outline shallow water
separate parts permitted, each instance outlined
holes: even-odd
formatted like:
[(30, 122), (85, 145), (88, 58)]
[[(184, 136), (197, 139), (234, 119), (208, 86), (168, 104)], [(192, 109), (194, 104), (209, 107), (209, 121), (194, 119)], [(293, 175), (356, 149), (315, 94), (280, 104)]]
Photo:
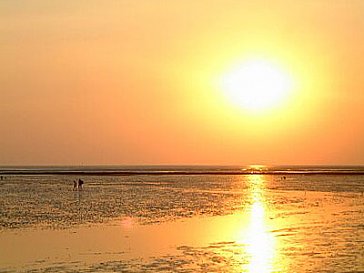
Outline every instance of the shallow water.
[(72, 181), (76, 177), (56, 176), (9, 176), (0, 183), (0, 225), (0, 272), (24, 271), (29, 272), (255, 272), (357, 272), (364, 271), (364, 189), (363, 176), (292, 175), (284, 179), (279, 176), (255, 175), (229, 176), (207, 175), (197, 176), (99, 176), (87, 177), (85, 188), (82, 192), (72, 191)]

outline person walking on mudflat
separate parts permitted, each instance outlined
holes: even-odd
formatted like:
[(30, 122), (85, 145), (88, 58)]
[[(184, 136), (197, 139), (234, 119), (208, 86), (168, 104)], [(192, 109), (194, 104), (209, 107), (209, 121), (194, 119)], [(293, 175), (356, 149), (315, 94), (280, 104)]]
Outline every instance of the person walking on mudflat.
[(80, 179), (78, 181), (78, 189), (80, 190), (84, 189), (83, 188), (84, 181)]

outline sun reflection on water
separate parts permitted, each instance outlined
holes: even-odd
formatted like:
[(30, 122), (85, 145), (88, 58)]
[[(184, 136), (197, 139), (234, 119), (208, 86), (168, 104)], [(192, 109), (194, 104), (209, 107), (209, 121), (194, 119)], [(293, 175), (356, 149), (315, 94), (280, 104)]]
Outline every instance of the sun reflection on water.
[(258, 175), (249, 176), (250, 191), (252, 203), (249, 212), (249, 223), (247, 229), (245, 232), (245, 238), (244, 242), (248, 256), (249, 261), (248, 268), (248, 272), (253, 273), (267, 273), (273, 271), (273, 264), (275, 256), (275, 238), (269, 231), (266, 214), (266, 202), (264, 198), (265, 184), (264, 176)]

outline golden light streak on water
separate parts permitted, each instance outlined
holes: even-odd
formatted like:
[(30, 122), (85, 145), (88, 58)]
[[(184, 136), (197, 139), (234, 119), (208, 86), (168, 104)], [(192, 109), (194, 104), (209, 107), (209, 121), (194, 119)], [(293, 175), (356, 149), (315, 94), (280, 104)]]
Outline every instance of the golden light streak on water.
[(246, 236), (245, 240), (246, 248), (249, 258), (248, 272), (253, 273), (268, 273), (273, 271), (273, 265), (275, 257), (276, 257), (275, 240), (274, 236), (269, 231), (269, 227), (267, 223), (266, 210), (266, 204), (264, 199), (265, 183), (264, 176), (257, 175), (249, 176), (252, 203), (249, 211), (250, 215), (249, 222), (246, 232)]

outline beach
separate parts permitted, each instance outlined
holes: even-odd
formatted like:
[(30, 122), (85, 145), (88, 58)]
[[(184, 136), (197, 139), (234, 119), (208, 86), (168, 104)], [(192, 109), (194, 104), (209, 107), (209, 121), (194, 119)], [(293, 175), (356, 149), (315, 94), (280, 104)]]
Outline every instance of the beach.
[(227, 175), (217, 174), (171, 175), (90, 175), (82, 177), (85, 182), (83, 190), (73, 190), (72, 182), (79, 176), (59, 174), (7, 175), (0, 183), (0, 272), (359, 272), (364, 271), (364, 175), (310, 174), (287, 174), (287, 175), (257, 174)]
[(273, 1), (259, 0), (193, 1), (139, 0), (105, 1), (90, 0), (56, 1), (43, 0), (25, 1), (0, 0), (0, 273), (24, 272), (29, 273), (109, 273), (113, 272), (140, 273), (322, 273), (364, 273), (364, 0), (283, 0)]

